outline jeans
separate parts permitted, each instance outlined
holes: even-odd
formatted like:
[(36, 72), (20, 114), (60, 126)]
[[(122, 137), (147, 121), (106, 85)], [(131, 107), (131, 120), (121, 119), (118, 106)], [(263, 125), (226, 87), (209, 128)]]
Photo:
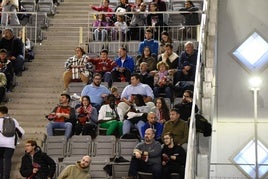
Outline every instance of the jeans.
[(14, 69), (15, 74), (17, 74), (23, 71), (24, 69), (24, 57), (22, 55), (18, 55), (15, 60), (12, 60), (12, 64)]
[(141, 135), (142, 137), (142, 130), (141, 130), (142, 128), (145, 124), (145, 122), (141, 120), (139, 121), (135, 124), (134, 125), (131, 121), (127, 120), (124, 120), (123, 125), (123, 135), (129, 133), (130, 133), (131, 128), (134, 126), (138, 129), (140, 137)]
[(70, 138), (72, 131), (72, 124), (69, 122), (58, 122), (50, 121), (47, 126), (47, 135), (49, 136), (53, 136), (53, 129), (56, 128), (60, 128), (65, 129), (65, 136), (67, 139)]
[[(1, 26), (2, 24), (2, 26), (15, 25), (20, 25), (20, 23), (16, 13), (17, 11), (15, 6), (10, 3), (6, 5), (2, 7)], [(4, 12), (13, 12), (11, 13), (6, 13)]]
[(94, 35), (95, 41), (99, 41), (101, 39), (102, 42), (106, 41), (108, 34), (108, 33), (106, 29), (98, 30), (100, 29), (95, 29), (94, 31)]
[(153, 179), (157, 179), (161, 178), (162, 168), (161, 163), (149, 164), (143, 160), (140, 159), (136, 159), (136, 157), (132, 157), (130, 164), (129, 170), (128, 172), (128, 176), (137, 176), (138, 171), (150, 173), (154, 174), (153, 175)]
[(14, 149), (12, 148), (10, 148), (0, 147), (0, 179), (8, 179), (10, 178), (11, 164), (11, 159), (14, 153)]

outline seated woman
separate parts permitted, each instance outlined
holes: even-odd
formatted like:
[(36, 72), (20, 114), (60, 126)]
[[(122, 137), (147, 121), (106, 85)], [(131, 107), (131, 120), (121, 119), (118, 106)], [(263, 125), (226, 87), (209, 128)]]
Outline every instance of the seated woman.
[(66, 70), (63, 75), (64, 86), (64, 90), (66, 90), (67, 89), (69, 84), (72, 80), (76, 81), (80, 81), (80, 79), (83, 83), (88, 84), (90, 80), (91, 81), (93, 73), (93, 67), (92, 63), (88, 62), (86, 54), (83, 48), (79, 47), (76, 47), (75, 50), (75, 55), (71, 57), (66, 61), (65, 66)]
[(97, 124), (97, 112), (96, 108), (91, 105), (91, 102), (89, 96), (82, 96), (81, 99), (81, 104), (79, 104), (75, 107), (76, 109), (77, 120), (77, 124), (75, 126), (74, 131), (75, 135), (80, 135), (81, 131), (82, 133), (82, 135), (91, 135), (91, 137), (95, 137), (96, 136)]
[(112, 94), (111, 94), (107, 96), (107, 100), (108, 104), (106, 104), (102, 105), (99, 112), (98, 121), (100, 125), (98, 125), (102, 128), (107, 128), (106, 135), (111, 135), (116, 133), (117, 131), (121, 137), (122, 133), (122, 127), (123, 123), (120, 121), (119, 116), (117, 110), (116, 101), (116, 97)]
[(172, 90), (173, 76), (168, 73), (169, 66), (164, 62), (162, 61), (160, 61), (157, 65), (158, 72), (154, 75), (154, 87), (153, 92), (154, 90), (154, 96), (157, 97), (159, 96), (159, 92), (161, 91), (165, 93), (165, 97), (170, 98), (171, 101), (172, 99)]
[[(144, 46), (143, 52), (141, 56), (137, 56), (136, 61), (136, 68), (138, 68), (142, 62), (146, 62), (148, 65), (148, 69), (146, 70), (151, 71), (156, 70), (156, 63), (157, 63), (155, 58), (152, 56), (150, 48), (147, 45), (145, 48)], [(140, 69), (136, 69), (137, 72), (141, 70)]]
[(165, 52), (165, 48), (164, 48), (166, 44), (173, 44), (173, 42), (167, 31), (163, 31), (161, 34), (160, 47), (159, 55), (160, 54), (161, 54)]
[(164, 123), (170, 119), (169, 109), (163, 97), (158, 97), (157, 99), (156, 97), (155, 104), (155, 110), (157, 121), (161, 123)]
[(94, 32), (94, 37), (95, 41), (97, 41), (101, 40), (103, 42), (107, 40), (109, 28), (109, 23), (106, 18), (104, 14), (99, 14), (98, 16), (97, 14), (97, 18), (95, 22), (94, 20), (93, 27), (94, 30), (93, 34)]

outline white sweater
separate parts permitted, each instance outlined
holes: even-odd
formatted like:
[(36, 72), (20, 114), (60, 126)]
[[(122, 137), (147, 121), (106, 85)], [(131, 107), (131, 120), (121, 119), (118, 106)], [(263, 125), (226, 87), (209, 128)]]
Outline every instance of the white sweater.
[[(1, 132), (0, 133), (0, 147), (12, 148), (15, 149), (15, 136), (11, 137), (7, 137), (3, 136)], [(19, 127), (19, 124), (16, 119), (13, 118), (15, 123), (16, 128), (24, 135), (25, 132), (23, 128), (22, 129), (20, 125)], [(4, 118), (1, 117), (0, 120), (0, 130), (2, 130), (3, 126), (3, 122)]]

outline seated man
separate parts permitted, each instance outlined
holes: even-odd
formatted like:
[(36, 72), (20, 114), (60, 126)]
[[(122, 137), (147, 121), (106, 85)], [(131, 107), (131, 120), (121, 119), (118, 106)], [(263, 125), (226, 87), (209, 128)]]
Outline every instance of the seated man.
[(152, 75), (148, 72), (148, 63), (144, 62), (143, 61), (140, 65), (140, 72), (139, 74), (141, 75), (141, 79), (140, 81), (141, 83), (149, 85), (153, 90), (154, 84), (154, 79)]
[(164, 134), (164, 146), (162, 149), (162, 167), (163, 171), (162, 175), (162, 179), (171, 179), (171, 173), (178, 173), (180, 178), (180, 179), (184, 179), (185, 168), (186, 158), (186, 153), (182, 147), (174, 144), (173, 134), (169, 132), (168, 132)]
[[(185, 90), (183, 94), (183, 97), (181, 103), (175, 104), (174, 107), (175, 108), (179, 109), (181, 111), (180, 118), (184, 120), (184, 121), (188, 121), (191, 116), (192, 109), (193, 93), (193, 92), (189, 90)], [(197, 111), (199, 110), (197, 105), (195, 105), (195, 113), (199, 112)]]
[(12, 85), (14, 76), (14, 72), (12, 64), (10, 60), (8, 59), (7, 58), (7, 50), (5, 49), (0, 49), (0, 71), (4, 73), (6, 75), (7, 81), (6, 87), (8, 91), (11, 91), (14, 86)]
[(161, 61), (166, 63), (167, 64), (168, 64), (170, 70), (173, 69), (177, 69), (179, 60), (179, 56), (173, 51), (173, 45), (168, 43), (166, 45), (165, 43), (164, 50), (165, 50), (164, 53), (160, 54), (158, 57), (158, 61)]
[(6, 28), (3, 32), (3, 37), (0, 41), (0, 49), (6, 49), (7, 51), (7, 57), (12, 63), (13, 68), (16, 76), (20, 76), (22, 75), (22, 71), (25, 70), (24, 63), (24, 58), (23, 53), (24, 55), (23, 49), (24, 51), (24, 46), (22, 40), (19, 38), (15, 37), (13, 30), (14, 29)]
[(127, 55), (127, 49), (124, 47), (120, 47), (118, 53), (118, 57), (115, 62), (116, 62), (116, 66), (112, 71), (112, 81), (115, 82), (125, 82), (125, 81), (129, 82), (130, 80), (131, 75), (134, 70), (135, 65), (134, 63), (134, 59), (131, 57)]
[(103, 85), (101, 85), (101, 82), (102, 78), (101, 74), (97, 73), (95, 73), (93, 77), (93, 82), (90, 84), (85, 86), (82, 91), (81, 94), (81, 96), (89, 96), (91, 101), (91, 105), (94, 106), (98, 112), (100, 108), (104, 101), (104, 97), (105, 98), (111, 93), (108, 88)]
[(145, 33), (145, 37), (144, 41), (140, 42), (139, 46), (138, 55), (142, 56), (141, 55), (143, 54), (143, 50), (145, 47), (149, 47), (151, 52), (152, 56), (157, 57), (159, 48), (159, 43), (158, 41), (153, 39), (153, 32), (151, 28), (147, 28)]
[(60, 128), (65, 129), (65, 136), (67, 139), (71, 137), (72, 133), (72, 129), (75, 123), (76, 123), (75, 112), (74, 108), (70, 107), (69, 105), (70, 99), (71, 101), (70, 95), (62, 93), (60, 97), (60, 105), (56, 106), (51, 113), (47, 117), (50, 121), (47, 126), (47, 135), (49, 136), (53, 136), (53, 129), (56, 128)]
[(159, 141), (160, 143), (161, 141), (161, 137), (163, 129), (163, 123), (157, 122), (156, 114), (153, 112), (149, 112), (147, 116), (147, 121), (143, 127), (141, 128), (142, 134), (141, 139), (144, 139), (145, 135), (145, 131), (149, 128), (152, 128), (154, 130), (155, 134), (155, 140)]
[(174, 133), (172, 134), (174, 135), (173, 137), (175, 145), (179, 145), (183, 147), (185, 150), (187, 149), (188, 135), (189, 130), (187, 122), (183, 121), (185, 120), (180, 119), (180, 113), (181, 113), (179, 109), (174, 108), (170, 110), (170, 120), (165, 123), (162, 135), (162, 141), (164, 138), (164, 134), (168, 132)]
[(103, 77), (104, 82), (108, 82), (109, 83), (109, 87), (111, 87), (112, 84), (111, 73), (112, 70), (116, 65), (115, 61), (109, 58), (108, 55), (108, 50), (106, 49), (102, 49), (100, 53), (100, 57), (99, 58), (89, 59), (90, 62), (95, 66), (94, 73), (100, 73)]
[(80, 179), (90, 179), (90, 166), (91, 160), (90, 156), (86, 155), (87, 156), (83, 156), (81, 160), (76, 162), (75, 164), (71, 165), (69, 165), (59, 174), (58, 179), (68, 179), (66, 178), (75, 179), (73, 178)]
[(131, 84), (125, 87), (121, 95), (121, 101), (123, 101), (118, 104), (118, 108), (120, 109), (119, 114), (121, 120), (123, 120), (123, 118), (126, 113), (130, 107), (132, 104), (133, 106), (133, 94), (139, 94), (143, 96), (143, 99), (147, 106), (151, 106), (153, 107), (154, 105), (152, 101), (154, 98), (153, 92), (151, 88), (146, 84), (142, 84), (140, 81), (140, 75), (138, 74), (132, 74), (131, 77)]
[(185, 50), (181, 52), (178, 65), (178, 70), (174, 75), (174, 84), (175, 84), (180, 81), (194, 81), (195, 79), (195, 73), (197, 61), (197, 56), (198, 52), (195, 48), (194, 50), (194, 46), (193, 42), (189, 41), (187, 42), (186, 42), (184, 46)]
[(99, 112), (98, 121), (100, 123), (100, 127), (103, 128), (107, 128), (106, 135), (111, 135), (115, 133), (115, 132), (119, 132), (119, 136), (123, 135), (122, 134), (122, 129), (123, 123), (120, 121), (119, 116), (117, 111), (116, 100), (115, 96), (113, 94), (109, 94), (107, 98), (108, 104), (102, 105)]
[(133, 152), (133, 156), (131, 160), (129, 169), (128, 173), (128, 177), (124, 177), (124, 178), (129, 179), (135, 178), (137, 175), (138, 171), (144, 172), (148, 172), (153, 174), (153, 179), (159, 179), (161, 175), (162, 171), (161, 162), (161, 144), (153, 139), (155, 138), (154, 130), (150, 128), (145, 131), (145, 138), (144, 142), (142, 142), (138, 143)]
[(93, 66), (89, 61), (88, 63), (87, 57), (83, 48), (79, 47), (78, 46), (75, 50), (75, 55), (71, 57), (66, 61), (65, 66), (66, 70), (63, 75), (64, 86), (64, 90), (66, 90), (68, 87), (69, 83), (73, 80), (81, 80), (83, 83), (88, 84), (89, 80), (90, 82), (93, 74)]

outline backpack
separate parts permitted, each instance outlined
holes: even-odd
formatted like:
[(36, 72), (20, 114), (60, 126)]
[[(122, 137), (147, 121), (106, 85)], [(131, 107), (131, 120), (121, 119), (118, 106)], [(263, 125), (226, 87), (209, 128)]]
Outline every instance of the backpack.
[(196, 128), (197, 132), (203, 133), (203, 136), (206, 137), (211, 136), (212, 130), (212, 125), (208, 122), (209, 121), (202, 116), (203, 115), (197, 114), (195, 115), (196, 121)]
[(3, 120), (3, 127), (1, 132), (3, 136), (8, 137), (12, 137), (14, 136), (16, 132), (16, 128), (15, 123), (13, 119), (9, 117), (4, 117)]

